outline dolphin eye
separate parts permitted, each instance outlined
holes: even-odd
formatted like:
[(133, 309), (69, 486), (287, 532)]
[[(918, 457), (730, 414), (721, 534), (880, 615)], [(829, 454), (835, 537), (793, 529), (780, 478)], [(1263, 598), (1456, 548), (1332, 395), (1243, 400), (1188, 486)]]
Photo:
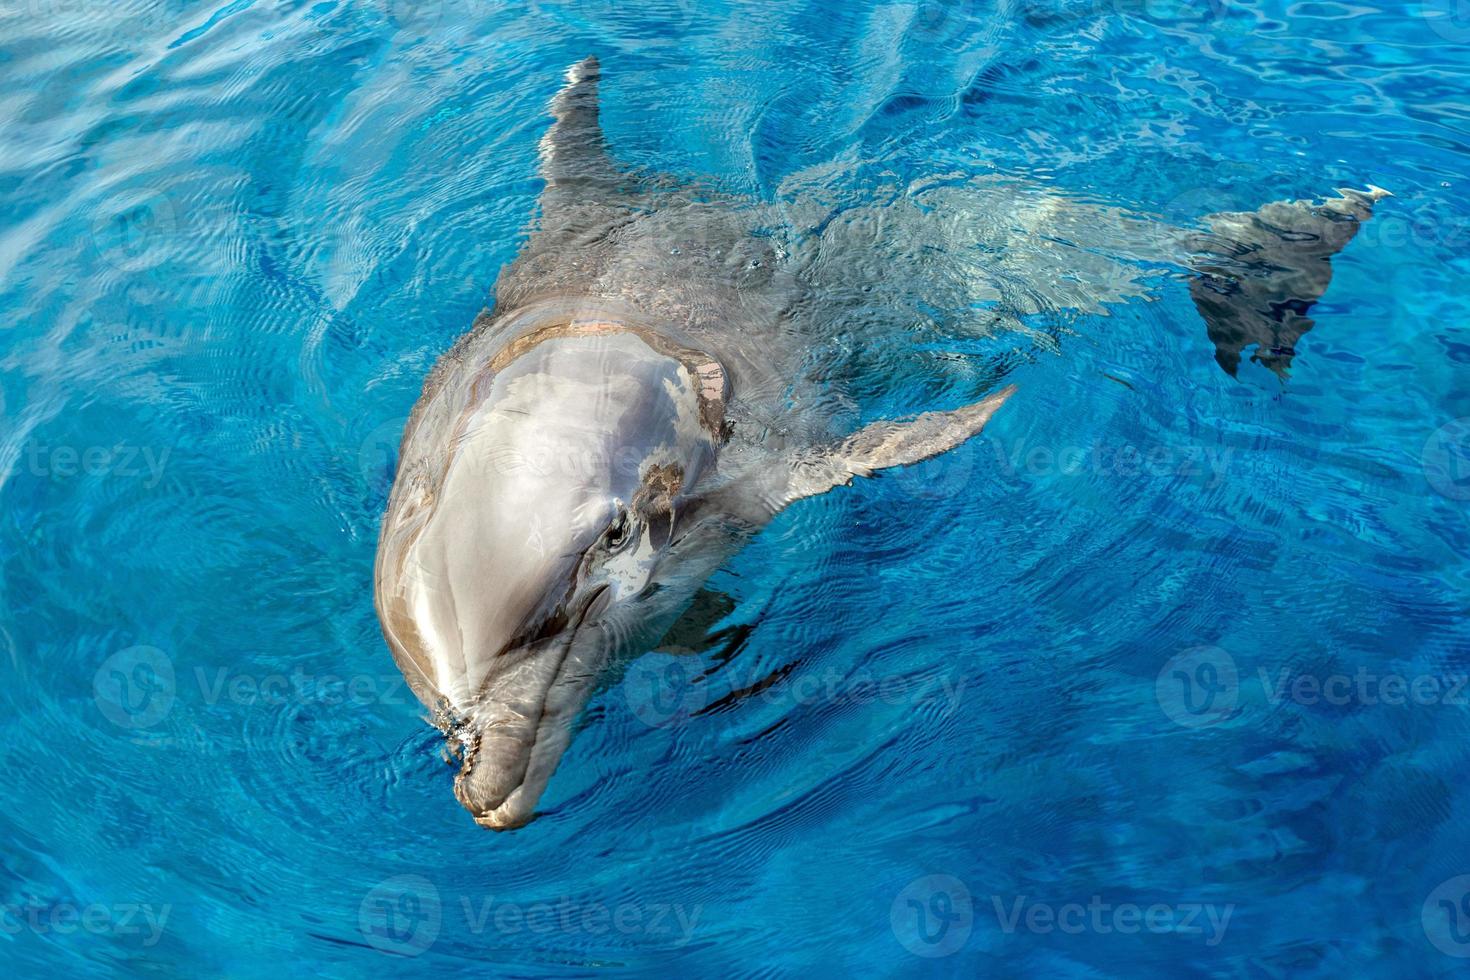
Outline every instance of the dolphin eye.
[(615, 551), (621, 548), (628, 539), (629, 523), (627, 511), (620, 511), (608, 528), (605, 534), (606, 547), (611, 551)]

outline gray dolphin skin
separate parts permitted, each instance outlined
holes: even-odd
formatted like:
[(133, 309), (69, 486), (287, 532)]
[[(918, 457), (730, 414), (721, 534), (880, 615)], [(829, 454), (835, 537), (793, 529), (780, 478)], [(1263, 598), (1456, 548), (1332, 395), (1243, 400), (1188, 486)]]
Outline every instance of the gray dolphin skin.
[[(375, 599), (383, 630), (397, 664), (461, 761), (453, 792), (481, 826), (503, 830), (527, 824), (570, 740), (573, 723), (611, 663), (650, 650), (688, 607), (705, 580), (787, 505), (890, 467), (916, 464), (971, 439), (1017, 389), (1006, 386), (964, 407), (854, 428), (848, 402), (810, 367), (810, 332), (796, 326), (814, 301), (861, 293), (842, 258), (875, 246), (866, 225), (807, 201), (786, 210), (786, 218), (811, 228), (806, 252), (758, 232), (769, 216), (729, 197), (674, 187), (666, 179), (633, 179), (608, 153), (598, 119), (599, 63), (590, 58), (572, 67), (550, 110), (554, 121), (543, 141), (541, 213), (534, 232), (496, 284), (496, 301), (433, 369), (405, 430), (375, 564)], [(1219, 216), (1211, 237), (1185, 231), (1138, 235), (1139, 218), (1000, 183), (954, 198), (950, 212), (1009, 234), (1026, 225), (1036, 241), (1056, 242), (1048, 223), (1088, 228), (1116, 243), (1114, 265), (1101, 268), (1103, 250), (1081, 241), (1078, 264), (1100, 283), (1095, 293), (1050, 303), (1079, 311), (1149, 293), (1138, 259), (1163, 257), (1198, 285), (1197, 306), (1225, 345), (1272, 329), (1278, 307), (1299, 315), (1326, 289), (1326, 259), (1344, 244), (1378, 196), (1354, 191), (1335, 206), (1303, 205), (1304, 211), (1344, 232), (1299, 260), (1307, 272), (1283, 280), (1274, 273), (1231, 291), (1232, 276), (1265, 248), (1266, 231), (1240, 216)], [(884, 217), (890, 244), (907, 235), (902, 206)], [(1270, 256), (1272, 270), (1293, 268), (1291, 235)], [(1024, 249), (995, 250), (998, 264)], [(1024, 205), (1024, 219), (995, 215)]]

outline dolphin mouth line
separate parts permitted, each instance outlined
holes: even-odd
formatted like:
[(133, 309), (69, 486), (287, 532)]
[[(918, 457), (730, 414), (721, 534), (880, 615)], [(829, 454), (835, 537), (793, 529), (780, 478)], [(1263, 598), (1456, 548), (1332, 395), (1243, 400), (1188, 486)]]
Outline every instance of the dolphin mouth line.
[[(565, 631), (565, 640), (558, 645), (560, 659), (544, 692), (533, 735), (526, 745), (526, 764), (519, 779), (496, 804), (473, 815), (476, 824), (491, 829), (507, 829), (520, 823), (508, 825), (495, 819), (494, 815), (503, 808), (524, 785), (529, 777), (535, 760), (537, 746), (542, 743), (544, 730), (550, 720), (547, 715), (547, 706), (554, 692), (563, 679), (573, 650), (587, 620), (597, 603), (612, 589), (608, 584), (598, 586), (580, 606), (575, 623)], [(477, 760), (472, 756), (461, 773), (461, 777), (468, 773)], [(479, 751), (477, 744), (476, 757)]]

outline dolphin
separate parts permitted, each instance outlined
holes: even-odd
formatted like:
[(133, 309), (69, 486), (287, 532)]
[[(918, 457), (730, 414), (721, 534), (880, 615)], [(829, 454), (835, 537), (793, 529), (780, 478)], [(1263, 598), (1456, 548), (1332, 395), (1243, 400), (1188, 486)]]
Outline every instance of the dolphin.
[[(1009, 384), (960, 407), (856, 426), (845, 400), (811, 363), (811, 308), (858, 295), (833, 259), (878, 245), (860, 223), (809, 201), (787, 212), (788, 224), (808, 226), (807, 245), (788, 247), (768, 233), (771, 215), (731, 197), (659, 176), (636, 176), (612, 159), (598, 119), (599, 64), (591, 57), (571, 67), (551, 106), (552, 123), (542, 142), (540, 217), (526, 244), (496, 282), (495, 302), (433, 367), (406, 427), (375, 560), (375, 601), (385, 638), (398, 665), (460, 762), (453, 793), (480, 826), (504, 831), (527, 824), (571, 739), (573, 722), (612, 663), (652, 648), (689, 606), (705, 581), (785, 506), (890, 468), (917, 464), (975, 437), (1017, 389)], [(1036, 228), (1064, 212), (1092, 227), (1134, 228), (1134, 219), (1035, 194), (1029, 219)], [(1229, 248), (1196, 244), (1181, 230), (1164, 250), (1207, 258), (1177, 260), (1186, 274), (1226, 283)], [(1107, 292), (1110, 300), (1132, 296), (1132, 265)], [(1012, 206), (1031, 192), (1004, 189), (985, 198)], [(1217, 319), (1239, 311), (1217, 290), (1219, 312), (1202, 310)], [(905, 233), (895, 217), (886, 244)]]

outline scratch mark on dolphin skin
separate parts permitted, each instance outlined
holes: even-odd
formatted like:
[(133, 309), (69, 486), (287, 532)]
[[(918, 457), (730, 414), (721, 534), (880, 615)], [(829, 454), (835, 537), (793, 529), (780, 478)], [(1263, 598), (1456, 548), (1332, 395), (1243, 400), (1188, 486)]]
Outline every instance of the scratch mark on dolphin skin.
[(546, 557), (546, 548), (542, 528), (542, 522), (539, 514), (533, 514), (529, 533), (526, 540), (528, 545), (536, 550), (538, 557)]

